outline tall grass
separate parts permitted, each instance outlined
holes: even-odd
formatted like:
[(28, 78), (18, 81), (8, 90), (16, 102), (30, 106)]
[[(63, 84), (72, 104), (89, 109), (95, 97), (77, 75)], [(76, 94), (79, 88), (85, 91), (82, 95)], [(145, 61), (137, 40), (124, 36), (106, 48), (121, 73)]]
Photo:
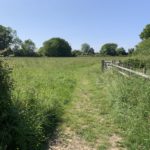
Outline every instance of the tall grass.
[[(119, 130), (115, 128), (119, 127), (124, 140), (124, 143), (128, 149), (135, 150), (145, 150), (150, 149), (150, 81), (139, 78), (131, 77), (133, 78), (127, 78), (110, 71), (103, 73), (100, 70), (99, 58), (29, 58), (12, 58), (7, 61), (13, 68), (12, 74), (10, 71), (8, 66), (0, 66), (0, 68), (4, 68), (6, 74), (3, 83), (0, 79), (0, 103), (8, 102), (8, 105), (4, 105), (6, 109), (2, 109), (0, 104), (0, 119), (2, 116), (6, 119), (0, 121), (0, 149), (5, 150), (31, 150), (29, 149), (38, 150), (42, 149), (43, 144), (47, 142), (53, 135), (60, 123), (68, 119), (67, 124), (68, 126), (72, 127), (86, 139), (94, 143), (99, 139), (103, 141), (101, 146), (108, 147), (109, 145), (108, 140), (108, 136)], [(0, 71), (0, 77), (5, 75)], [(72, 109), (77, 106), (83, 106), (76, 109)], [(2, 115), (3, 112), (5, 112), (9, 115)], [(146, 63), (150, 61), (145, 58)], [(69, 115), (65, 114), (70, 111)], [(114, 125), (112, 120), (114, 120), (115, 125)], [(3, 86), (7, 88), (2, 88)], [(74, 101), (70, 103), (73, 99)], [(66, 109), (71, 109), (67, 111)]]
[(127, 149), (136, 150), (146, 150), (150, 149), (150, 81), (143, 79), (134, 77), (130, 78), (125, 78), (120, 75), (121, 74), (118, 75), (115, 73), (110, 72), (106, 74), (109, 76), (106, 80), (107, 88), (107, 98), (109, 101), (109, 103), (108, 107), (111, 108), (111, 114), (117, 124), (121, 130), (122, 135), (125, 137), (125, 145), (129, 148)]
[[(31, 58), (12, 58), (7, 61), (12, 67), (13, 69), (11, 76), (13, 80), (13, 90), (11, 90), (11, 94), (9, 96), (11, 97), (12, 105), (14, 106), (14, 110), (15, 114), (14, 120), (16, 124), (13, 126), (11, 123), (8, 129), (11, 129), (11, 127), (14, 127), (11, 133), (9, 133), (10, 137), (9, 141), (7, 137), (0, 141), (0, 145), (4, 145), (6, 149), (11, 150), (15, 149), (26, 150), (32, 149), (35, 150), (42, 149), (44, 143), (46, 143), (53, 135), (58, 126), (62, 121), (62, 117), (66, 108), (67, 104), (71, 101), (73, 92), (76, 84), (75, 74), (78, 69), (92, 65), (95, 61), (94, 59), (89, 62), (88, 58), (84, 59), (64, 58)], [(1, 132), (7, 133), (6, 131), (0, 131)], [(6, 143), (3, 142), (6, 141)]]
[[(59, 63), (55, 59), (51, 61), (43, 59), (25, 59), (12, 59), (7, 61), (12, 65), (13, 63), (13, 70), (12, 75), (9, 75), (9, 67), (0, 65), (0, 78), (2, 83), (0, 85), (0, 91), (1, 113), (1, 129), (0, 133), (1, 137), (0, 142), (0, 148), (13, 150), (14, 149), (26, 150), (33, 149), (37, 150), (42, 148), (42, 143), (46, 142), (52, 136), (61, 120), (66, 104), (71, 100), (71, 96), (76, 82), (74, 78), (72, 73), (65, 68), (65, 64)], [(14, 79), (13, 90), (10, 83), (11, 84), (9, 77)]]

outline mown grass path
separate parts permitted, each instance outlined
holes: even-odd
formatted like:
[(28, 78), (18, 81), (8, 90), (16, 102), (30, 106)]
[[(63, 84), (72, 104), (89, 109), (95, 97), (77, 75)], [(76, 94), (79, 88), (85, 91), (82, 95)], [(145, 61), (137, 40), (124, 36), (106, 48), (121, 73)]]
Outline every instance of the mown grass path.
[(118, 150), (122, 149), (120, 143), (122, 140), (118, 133), (118, 130), (113, 123), (112, 119), (111, 119), (109, 110), (107, 106), (106, 93), (107, 95), (105, 83), (103, 81), (104, 76), (101, 72), (99, 68), (99, 64), (92, 64), (94, 65), (89, 67), (87, 66), (79, 69), (76, 73), (77, 85), (73, 94), (73, 100), (67, 108), (64, 117), (64, 121), (61, 127), (60, 132), (58, 138), (50, 149), (55, 150), (76, 150), (74, 149), (83, 150), (96, 150), (94, 149), (103, 150)]

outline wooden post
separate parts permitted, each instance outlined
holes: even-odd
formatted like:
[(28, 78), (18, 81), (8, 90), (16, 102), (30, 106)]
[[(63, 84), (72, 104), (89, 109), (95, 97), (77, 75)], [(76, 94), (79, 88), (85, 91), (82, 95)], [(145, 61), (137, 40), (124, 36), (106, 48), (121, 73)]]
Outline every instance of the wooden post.
[(101, 69), (103, 73), (104, 71), (105, 63), (103, 59), (101, 62)]

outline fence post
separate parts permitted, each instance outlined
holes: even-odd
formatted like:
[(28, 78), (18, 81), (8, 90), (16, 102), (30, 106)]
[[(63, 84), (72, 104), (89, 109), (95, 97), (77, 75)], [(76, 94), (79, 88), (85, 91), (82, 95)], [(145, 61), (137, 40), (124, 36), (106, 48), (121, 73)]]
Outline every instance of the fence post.
[(105, 63), (103, 59), (101, 62), (101, 69), (103, 73), (104, 71)]

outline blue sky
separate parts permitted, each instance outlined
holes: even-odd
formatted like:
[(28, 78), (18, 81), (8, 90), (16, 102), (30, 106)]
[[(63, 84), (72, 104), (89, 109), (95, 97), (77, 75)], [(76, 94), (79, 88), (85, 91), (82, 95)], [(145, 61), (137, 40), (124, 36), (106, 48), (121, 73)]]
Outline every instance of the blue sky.
[(80, 49), (82, 43), (89, 43), (91, 47), (98, 51), (102, 45), (108, 42), (112, 42), (117, 43), (120, 47), (122, 46), (126, 48), (126, 49), (134, 47), (140, 40), (139, 35), (145, 26), (145, 25), (150, 23), (150, 0), (0, 0), (0, 24), (5, 26), (9, 26), (16, 30), (19, 37), (23, 40), (28, 39), (32, 39), (35, 43), (37, 47), (40, 47), (44, 41), (49, 39), (53, 37), (60, 37), (65, 39), (69, 42), (73, 49)]

